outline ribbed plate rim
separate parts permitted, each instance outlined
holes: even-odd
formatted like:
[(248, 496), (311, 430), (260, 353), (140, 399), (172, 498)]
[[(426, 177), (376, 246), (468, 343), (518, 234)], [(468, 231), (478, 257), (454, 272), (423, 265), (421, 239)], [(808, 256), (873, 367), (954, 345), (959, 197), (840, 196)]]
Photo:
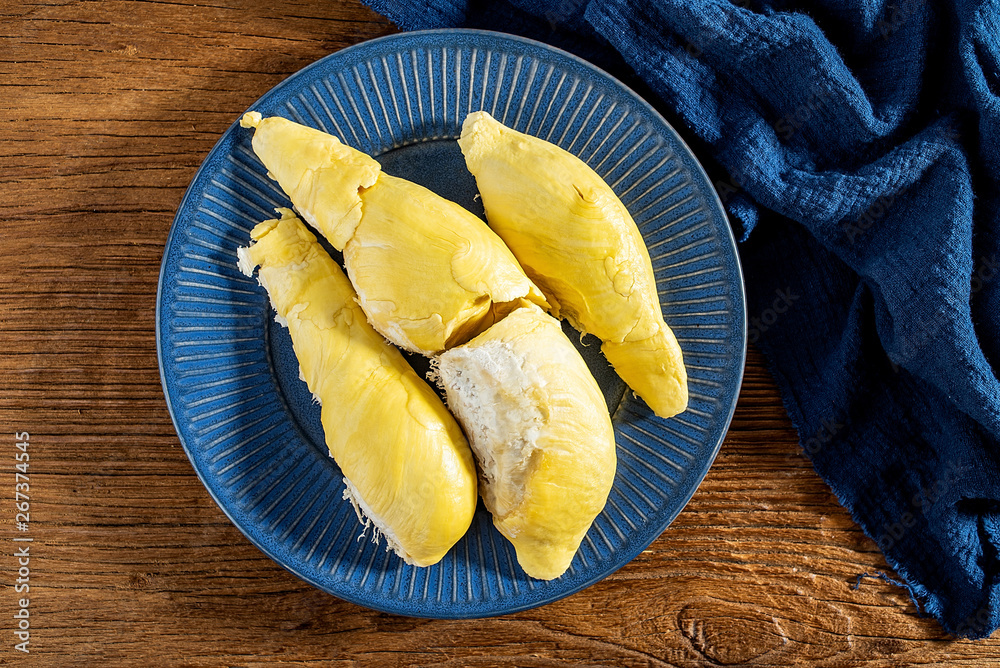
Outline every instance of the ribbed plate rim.
[[(506, 604), (502, 608), (483, 613), (470, 613), (460, 609), (423, 614), (418, 611), (401, 611), (397, 608), (363, 596), (356, 596), (349, 588), (333, 591), (322, 582), (284, 562), (252, 533), (257, 527), (244, 527), (215, 492), (186, 440), (168, 387), (165, 369), (164, 338), (161, 326), (164, 289), (168, 262), (168, 250), (172, 247), (182, 213), (196, 196), (195, 187), (208, 167), (211, 158), (238, 124), (238, 118), (220, 137), (196, 171), (179, 205), (166, 240), (157, 286), (155, 316), (155, 329), (161, 384), (169, 413), (180, 442), (198, 477), (215, 503), (250, 542), (283, 568), (309, 584), (336, 597), (358, 605), (383, 612), (421, 618), (460, 619), (493, 617), (536, 608), (572, 595), (604, 579), (630, 562), (650, 544), (644, 544), (623, 553), (625, 557), (613, 568), (598, 572), (564, 591), (556, 591), (549, 597), (520, 604)], [(393, 34), (362, 42), (330, 54), (300, 69), (267, 91), (246, 110), (254, 109), (260, 102), (297, 78), (361, 49), (372, 48), (373, 44), (441, 36), (461, 35), (508, 41), (551, 52), (605, 78), (633, 102), (651, 115), (688, 155), (693, 177), (700, 177), (703, 187), (700, 191), (709, 209), (728, 223), (725, 212), (706, 172), (684, 140), (655, 108), (615, 77), (578, 56), (539, 41), (500, 32), (471, 29), (440, 29)], [(717, 456), (733, 418), (745, 367), (747, 344), (746, 295), (735, 239), (727, 223), (720, 242), (730, 253), (737, 281), (733, 297), (738, 299), (741, 317), (733, 323), (743, 335), (734, 355), (737, 368), (732, 400), (725, 415), (717, 442), (713, 444), (700, 470), (692, 469), (688, 473), (698, 480), (655, 534), (653, 541), (672, 523), (694, 495)]]

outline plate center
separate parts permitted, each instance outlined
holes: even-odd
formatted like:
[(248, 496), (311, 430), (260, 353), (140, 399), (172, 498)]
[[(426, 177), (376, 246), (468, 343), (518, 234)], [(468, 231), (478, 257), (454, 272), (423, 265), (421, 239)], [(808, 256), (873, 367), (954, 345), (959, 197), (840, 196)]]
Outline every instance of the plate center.
[[(423, 141), (388, 151), (376, 157), (385, 171), (391, 175), (413, 181), (462, 206), (485, 221), (483, 205), (478, 198), (478, 191), (474, 177), (467, 168), (456, 138)], [(563, 322), (563, 329), (583, 357), (599, 385), (611, 413), (615, 412), (624, 395), (625, 385), (600, 351), (600, 341), (592, 336), (581, 337), (578, 331)], [(426, 361), (418, 356), (407, 356), (410, 362), (421, 376), (427, 369)]]
[(376, 156), (384, 171), (390, 175), (409, 180), (425, 187), (445, 198), (457, 203), (484, 220), (482, 204), (476, 198), (478, 191), (474, 177), (467, 168), (456, 138), (421, 141), (391, 150)]
[[(467, 169), (459, 145), (455, 139), (421, 141), (376, 156), (384, 170), (391, 175), (413, 181), (458, 204), (484, 220), (483, 207), (477, 198), (478, 192), (474, 177)], [(306, 385), (299, 377), (299, 368), (287, 330), (275, 323), (272, 316), (269, 323), (270, 353), (279, 385), (297, 422), (314, 446), (323, 453), (327, 452), (320, 417), (320, 406), (314, 402)], [(625, 385), (600, 351), (600, 341), (592, 336), (581, 337), (577, 331), (564, 322), (563, 329), (583, 357), (598, 383), (612, 415), (621, 401), (625, 390)], [(427, 359), (419, 355), (404, 352), (404, 356), (419, 375), (424, 379), (429, 368)], [(342, 256), (322, 240), (334, 259), (342, 264)]]

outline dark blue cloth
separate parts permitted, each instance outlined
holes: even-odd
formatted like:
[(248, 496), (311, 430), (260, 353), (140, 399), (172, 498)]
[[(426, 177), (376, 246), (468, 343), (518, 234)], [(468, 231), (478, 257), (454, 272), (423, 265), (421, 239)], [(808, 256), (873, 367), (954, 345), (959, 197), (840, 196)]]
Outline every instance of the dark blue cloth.
[(368, 0), (369, 4), (405, 29), (465, 26), (516, 32), (572, 51), (617, 74), (657, 106), (682, 133), (709, 168), (738, 235), (748, 291), (750, 339), (765, 352), (806, 453), (837, 496), (906, 582), (917, 603), (955, 636), (985, 637), (1000, 625), (1000, 382), (1000, 122), (1000, 6), (999, 2), (905, 0), (866, 2), (738, 0), (564, 0), (558, 3), (390, 0)]

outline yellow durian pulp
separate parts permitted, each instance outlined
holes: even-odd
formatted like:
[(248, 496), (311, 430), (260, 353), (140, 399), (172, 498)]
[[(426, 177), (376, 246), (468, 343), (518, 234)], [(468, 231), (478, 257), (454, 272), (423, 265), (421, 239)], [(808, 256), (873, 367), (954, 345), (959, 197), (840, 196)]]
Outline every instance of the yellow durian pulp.
[(359, 190), (374, 185), (382, 168), (374, 158), (341, 143), (336, 137), (280, 117), (263, 118), (259, 112), (247, 112), (241, 120), (241, 126), (255, 128), (252, 144), (253, 150), (268, 170), (268, 176), (276, 180), (304, 219), (327, 238), (337, 250), (342, 250), (355, 231), (361, 219), (361, 204)]
[(321, 418), (328, 449), (345, 476), (346, 495), (386, 539), (390, 546), (409, 563), (424, 567), (438, 562), (470, 527), (477, 501), (476, 471), (468, 443), (455, 420), (432, 389), (413, 370), (398, 351), (390, 345), (368, 324), (348, 279), (303, 223), (289, 209), (279, 209), (282, 218), (259, 223), (250, 233), (254, 243), (238, 251), (241, 270), (249, 276), (257, 266), (259, 283), (266, 289), (280, 323), (287, 325), (304, 380), (321, 405)]
[(545, 306), (543, 294), (531, 283), (501, 239), (475, 215), (419, 185), (383, 173), (374, 159), (340, 142), (336, 137), (279, 117), (262, 118), (258, 112), (248, 112), (241, 122), (246, 127), (254, 127), (253, 149), (305, 219), (344, 254), (345, 267), (371, 325), (390, 341), (409, 351), (431, 355), (470, 339), (511, 309), (520, 297)]
[(602, 351), (625, 382), (662, 418), (682, 412), (688, 404), (687, 377), (679, 344), (663, 318), (649, 254), (639, 230), (627, 210), (609, 186), (582, 160), (549, 142), (509, 129), (484, 112), (474, 112), (465, 119), (459, 142), (469, 169), (475, 177), (491, 228), (504, 240), (528, 275), (544, 293), (557, 317), (564, 317), (578, 330), (596, 335), (603, 342)]
[(505, 244), (487, 225), (464, 208), (415, 183), (382, 173), (374, 186), (361, 193), (363, 216), (355, 234), (344, 249), (345, 267), (360, 296), (361, 304), (371, 321), (381, 325), (387, 338), (407, 349), (430, 355), (467, 340), (493, 323), (499, 312), (523, 297), (545, 305), (541, 292), (531, 283)]
[(480, 467), (480, 492), (498, 530), (513, 544), (519, 564), (530, 577), (549, 580), (558, 577), (568, 568), (586, 532), (605, 505), (612, 486), (616, 465), (614, 433), (603, 395), (582, 357), (561, 329), (558, 321), (531, 304), (516, 310), (466, 344), (447, 351), (437, 358), (437, 374), (447, 393), (448, 404), (464, 427)]

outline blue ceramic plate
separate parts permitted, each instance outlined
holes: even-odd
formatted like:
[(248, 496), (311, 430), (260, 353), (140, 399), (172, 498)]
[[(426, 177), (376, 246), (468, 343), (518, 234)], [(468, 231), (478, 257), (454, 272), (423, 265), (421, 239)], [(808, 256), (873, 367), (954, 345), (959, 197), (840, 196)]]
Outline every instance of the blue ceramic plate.
[(741, 273), (728, 223), (708, 179), (678, 135), (651, 107), (613, 78), (571, 55), (528, 40), (483, 31), (433, 31), (395, 35), (367, 42), (326, 57), (285, 80), (255, 103), (253, 109), (317, 127), (378, 158), (389, 173), (417, 181), (483, 215), (455, 139), (468, 112), (485, 109), (507, 125), (554, 142), (585, 160), (609, 183), (631, 211), (649, 247), (667, 321), (681, 342), (690, 379), (690, 408), (670, 421), (657, 418), (611, 372), (595, 344), (580, 346), (603, 389), (613, 415), (619, 457), (617, 475), (606, 508), (593, 525), (567, 573), (552, 582), (532, 580), (518, 567), (512, 546), (493, 528), (488, 514), (481, 506), (467, 535), (435, 567), (413, 568), (365, 536), (350, 504), (342, 499), (342, 474), (325, 449), (318, 408), (300, 379), (287, 331), (273, 323), (265, 292), (237, 271), (235, 248), (248, 243), (248, 230), (289, 202), (251, 151), (251, 133), (234, 124), (209, 154), (183, 198), (164, 251), (157, 304), (158, 353), (164, 391), (181, 441), (197, 473), (219, 505), (252, 542), (289, 571), (333, 595), (378, 610), (420, 617), (463, 618), (496, 615), (538, 606), (572, 594), (624, 566), (660, 535), (692, 496), (715, 457), (735, 408), (745, 357), (745, 309)]

